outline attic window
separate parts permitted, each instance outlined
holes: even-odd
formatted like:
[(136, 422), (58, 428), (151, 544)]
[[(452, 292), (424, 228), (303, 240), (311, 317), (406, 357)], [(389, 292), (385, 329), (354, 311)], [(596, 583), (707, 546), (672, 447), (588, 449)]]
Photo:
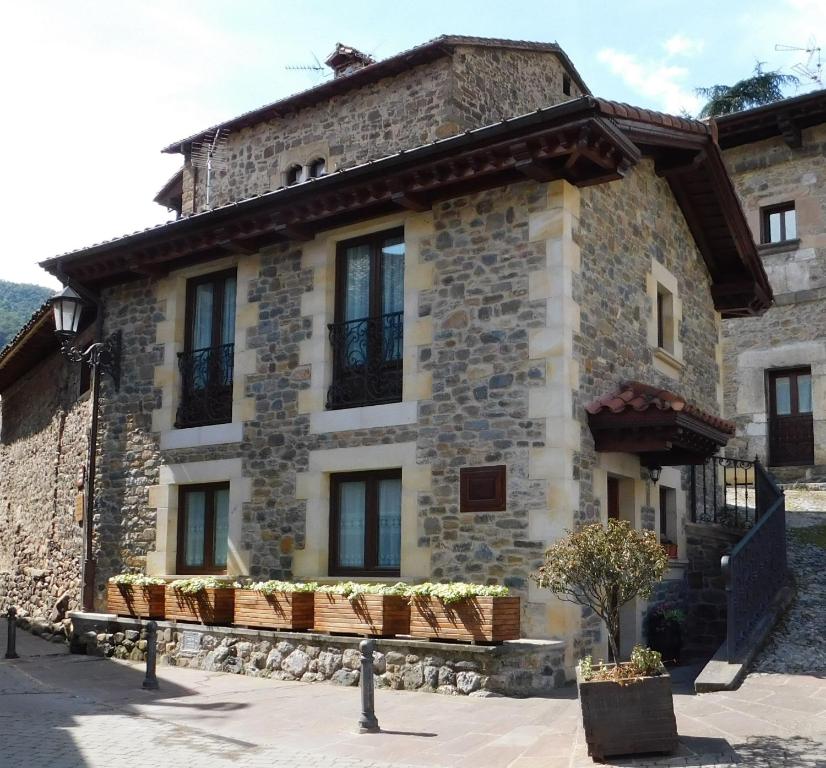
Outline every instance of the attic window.
[(302, 166), (295, 164), (289, 167), (286, 172), (286, 186), (290, 186), (299, 183), (303, 180), (303, 171)]
[(323, 158), (317, 158), (310, 163), (308, 167), (308, 178), (318, 178), (326, 174), (326, 160)]
[(797, 236), (795, 202), (788, 202), (782, 204), (761, 209), (762, 228), (761, 239), (762, 244), (779, 243), (795, 240)]
[(562, 78), (562, 91), (564, 95), (571, 95), (571, 78), (567, 73), (563, 73)]

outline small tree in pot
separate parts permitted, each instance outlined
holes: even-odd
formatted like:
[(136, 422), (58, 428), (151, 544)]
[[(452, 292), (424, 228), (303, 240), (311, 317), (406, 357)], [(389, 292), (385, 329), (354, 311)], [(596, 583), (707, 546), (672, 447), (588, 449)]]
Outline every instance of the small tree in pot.
[[(619, 662), (619, 632), (621, 607), (636, 597), (649, 597), (653, 587), (662, 577), (668, 566), (668, 557), (652, 531), (635, 531), (628, 522), (610, 519), (607, 527), (598, 523), (586, 525), (552, 545), (546, 552), (544, 562), (533, 577), (539, 586), (548, 588), (563, 600), (590, 608), (601, 618), (607, 629), (609, 646), (614, 659)], [(594, 669), (589, 657), (577, 672), (584, 728), (590, 754), (599, 760), (608, 755), (641, 752), (669, 752), (676, 748), (677, 738), (670, 681), (658, 655), (637, 646), (630, 663)], [(612, 712), (611, 719), (604, 716), (605, 712)]]

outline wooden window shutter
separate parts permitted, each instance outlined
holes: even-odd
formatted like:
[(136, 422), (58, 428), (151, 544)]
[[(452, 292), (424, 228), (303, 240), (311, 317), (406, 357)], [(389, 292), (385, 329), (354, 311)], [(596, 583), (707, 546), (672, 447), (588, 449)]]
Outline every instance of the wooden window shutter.
[(496, 466), (464, 468), (460, 470), (460, 512), (481, 512), (504, 511), (506, 507), (506, 466), (501, 464)]

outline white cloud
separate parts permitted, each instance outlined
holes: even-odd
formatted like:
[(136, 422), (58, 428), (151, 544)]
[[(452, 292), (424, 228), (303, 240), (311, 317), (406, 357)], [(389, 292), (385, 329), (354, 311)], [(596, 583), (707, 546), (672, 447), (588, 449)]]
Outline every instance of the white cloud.
[(674, 35), (663, 43), (663, 47), (668, 56), (684, 56), (691, 57), (696, 56), (702, 53), (704, 48), (704, 41), (700, 39), (690, 38), (678, 33)]
[(685, 86), (685, 81), (689, 73), (686, 68), (669, 64), (665, 61), (642, 60), (637, 55), (608, 48), (600, 51), (597, 56), (598, 60), (603, 63), (629, 87), (644, 97), (645, 103), (639, 105), (660, 109), (677, 115), (683, 110), (695, 114), (703, 104), (693, 91)]

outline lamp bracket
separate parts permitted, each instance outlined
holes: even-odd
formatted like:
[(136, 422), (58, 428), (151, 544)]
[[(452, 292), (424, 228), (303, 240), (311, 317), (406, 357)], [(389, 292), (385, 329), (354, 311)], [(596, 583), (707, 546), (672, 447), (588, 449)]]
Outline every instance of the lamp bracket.
[(102, 341), (93, 343), (85, 349), (71, 343), (69, 339), (64, 339), (61, 344), (61, 353), (72, 362), (86, 364), (112, 376), (116, 391), (119, 390), (120, 380), (120, 369), (122, 332), (118, 330)]

